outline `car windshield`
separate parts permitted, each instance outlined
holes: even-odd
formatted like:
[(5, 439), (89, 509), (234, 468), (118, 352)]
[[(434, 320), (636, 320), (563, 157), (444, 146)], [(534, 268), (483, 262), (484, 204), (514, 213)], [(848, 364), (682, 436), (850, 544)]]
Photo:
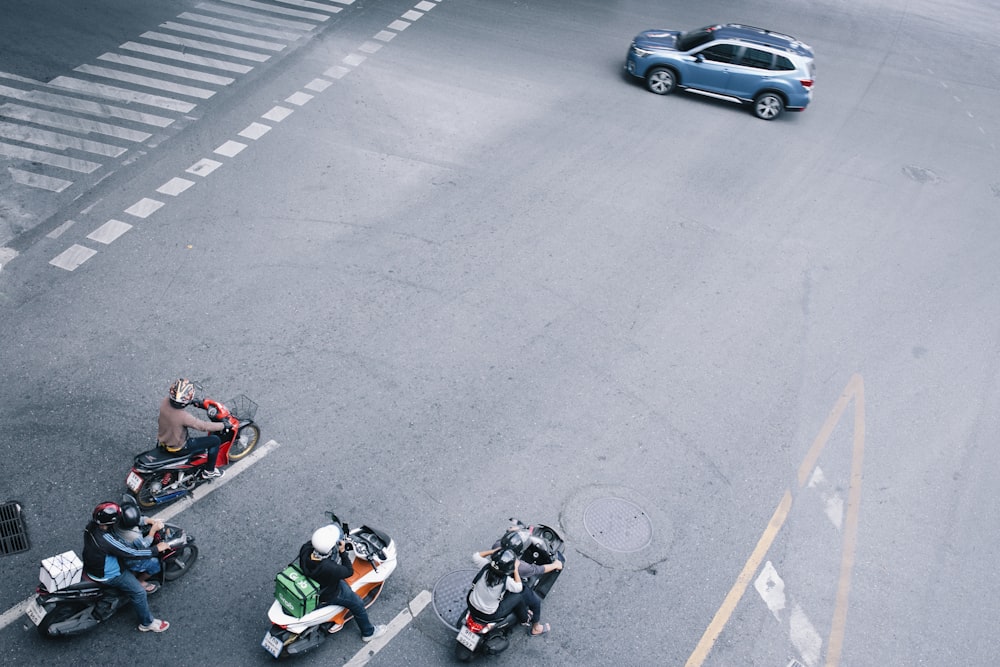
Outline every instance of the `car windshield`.
[(713, 29), (712, 27), (706, 27), (700, 29), (686, 32), (680, 35), (677, 41), (677, 48), (681, 51), (688, 51), (711, 41)]

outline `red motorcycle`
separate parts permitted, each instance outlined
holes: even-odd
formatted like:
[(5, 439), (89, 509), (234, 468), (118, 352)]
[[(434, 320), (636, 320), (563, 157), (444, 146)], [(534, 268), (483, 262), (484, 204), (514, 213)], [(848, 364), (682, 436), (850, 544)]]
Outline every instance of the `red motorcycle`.
[[(208, 461), (208, 451), (190, 453), (171, 453), (158, 446), (136, 456), (131, 469), (126, 478), (126, 486), (141, 507), (146, 509), (161, 506), (179, 499), (190, 493), (205, 480), (198, 473)], [(217, 433), (222, 439), (215, 463), (216, 467), (224, 466), (247, 456), (258, 444), (261, 429), (253, 422), (258, 406), (244, 394), (228, 402), (233, 408), (211, 398), (196, 399), (192, 405), (205, 409), (210, 420), (227, 424), (226, 429)]]

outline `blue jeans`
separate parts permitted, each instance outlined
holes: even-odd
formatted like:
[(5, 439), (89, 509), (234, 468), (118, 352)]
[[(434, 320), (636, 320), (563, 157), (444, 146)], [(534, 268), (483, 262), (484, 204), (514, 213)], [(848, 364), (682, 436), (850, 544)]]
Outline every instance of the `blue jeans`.
[(148, 625), (152, 623), (154, 619), (148, 605), (146, 590), (131, 572), (124, 569), (120, 575), (104, 582), (105, 585), (113, 587), (122, 591), (128, 596), (134, 607), (138, 615), (140, 624), (144, 625)]
[(221, 445), (221, 438), (217, 435), (209, 435), (200, 437), (187, 439), (184, 447), (180, 453), (189, 454), (207, 450), (208, 460), (203, 469), (210, 471), (215, 469), (219, 449)]
[(127, 569), (134, 573), (142, 573), (150, 575), (154, 575), (160, 572), (161, 568), (159, 559), (156, 557), (151, 557), (147, 558), (134, 558), (124, 559)]
[(363, 637), (371, 636), (376, 630), (370, 621), (362, 599), (353, 591), (346, 581), (341, 580), (336, 588), (332, 586), (321, 594), (321, 604), (342, 606), (351, 612)]

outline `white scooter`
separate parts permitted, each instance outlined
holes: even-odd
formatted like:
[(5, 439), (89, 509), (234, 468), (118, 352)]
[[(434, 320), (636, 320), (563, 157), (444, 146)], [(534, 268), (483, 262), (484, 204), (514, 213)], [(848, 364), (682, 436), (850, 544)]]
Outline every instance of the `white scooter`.
[[(328, 605), (304, 612), (295, 600), (288, 600), (287, 589), (279, 585), (276, 589), (276, 598), (267, 613), (272, 625), (262, 640), (261, 646), (276, 659), (302, 654), (320, 645), (330, 635), (340, 630), (353, 616), (348, 609), (340, 606)], [(341, 526), (353, 566), (353, 574), (346, 581), (362, 600), (366, 608), (376, 600), (386, 580), (397, 566), (396, 547), (394, 541), (382, 531), (366, 526), (351, 530), (332, 513), (326, 513), (333, 523)], [(292, 571), (291, 578), (302, 577), (297, 583), (308, 594), (312, 581)], [(289, 572), (289, 567), (279, 577)]]

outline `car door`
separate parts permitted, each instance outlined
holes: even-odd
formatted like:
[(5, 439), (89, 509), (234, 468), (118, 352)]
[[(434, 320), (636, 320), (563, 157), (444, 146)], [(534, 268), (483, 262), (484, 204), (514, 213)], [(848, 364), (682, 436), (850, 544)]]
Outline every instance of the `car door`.
[(739, 56), (742, 47), (732, 44), (721, 43), (710, 45), (693, 53), (694, 60), (683, 74), (681, 83), (688, 87), (715, 93), (726, 93), (731, 67)]
[(747, 100), (753, 99), (763, 86), (764, 82), (771, 77), (774, 58), (774, 54), (757, 48), (747, 47), (731, 68), (727, 82), (728, 94)]

